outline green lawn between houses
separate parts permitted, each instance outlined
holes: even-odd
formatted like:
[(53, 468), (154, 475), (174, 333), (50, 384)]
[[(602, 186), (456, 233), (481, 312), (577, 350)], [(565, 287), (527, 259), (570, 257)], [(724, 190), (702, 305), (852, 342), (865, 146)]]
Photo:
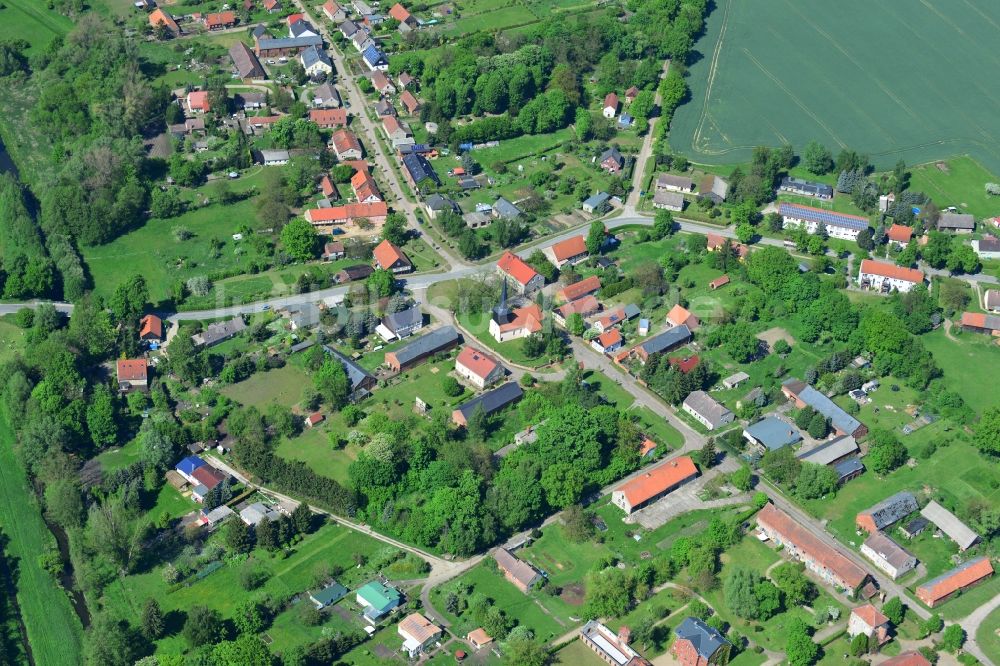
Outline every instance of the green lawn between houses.
[(985, 388), (995, 385), (997, 368), (1000, 368), (1000, 348), (990, 336), (963, 332), (957, 327), (953, 327), (952, 334), (957, 340), (948, 339), (943, 327), (921, 337), (921, 341), (933, 355), (937, 364), (944, 370), (944, 382), (953, 390), (959, 393), (967, 403), (980, 414), (988, 408), (1000, 405), (1000, 394)]
[(984, 621), (980, 626), (975, 638), (980, 647), (990, 659), (996, 663), (1000, 663), (1000, 607), (988, 615)]

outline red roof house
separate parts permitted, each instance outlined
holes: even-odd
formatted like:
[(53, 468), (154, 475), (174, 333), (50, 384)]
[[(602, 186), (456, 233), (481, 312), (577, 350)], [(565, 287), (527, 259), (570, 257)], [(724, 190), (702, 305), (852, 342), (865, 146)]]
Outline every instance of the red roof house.
[(619, 104), (619, 100), (617, 94), (613, 92), (607, 94), (604, 100), (602, 111), (603, 115), (608, 118), (613, 118), (617, 113)]
[(692, 459), (687, 456), (680, 456), (667, 461), (627, 482), (612, 492), (612, 503), (624, 510), (628, 514), (644, 507), (676, 489), (683, 484), (697, 477), (698, 471)]
[(698, 327), (701, 322), (685, 308), (679, 304), (675, 304), (666, 317), (666, 322), (672, 326), (686, 325), (693, 331)]
[(467, 345), (456, 359), (455, 369), (457, 373), (478, 388), (482, 389), (500, 380), (504, 375), (504, 367), (493, 358), (481, 351)]
[(163, 323), (161, 319), (155, 315), (151, 314), (146, 314), (140, 321), (140, 329), (139, 336), (141, 340), (150, 341), (150, 340), (161, 341), (163, 338)]
[(209, 99), (209, 95), (207, 91), (192, 91), (188, 93), (186, 100), (188, 108), (191, 112), (206, 112), (210, 111)]
[(995, 572), (988, 556), (982, 556), (968, 561), (957, 567), (917, 587), (916, 592), (917, 597), (929, 607), (933, 607), (943, 602), (955, 594), (987, 579)]
[(216, 13), (210, 13), (205, 16), (205, 24), (209, 30), (217, 30), (227, 28), (236, 25), (237, 19), (236, 13), (232, 11), (224, 11)]
[(893, 224), (886, 232), (886, 237), (890, 242), (904, 247), (907, 246), (911, 239), (913, 234), (913, 230), (911, 227), (897, 224)]
[(332, 128), (346, 126), (347, 122), (347, 114), (346, 109), (312, 109), (309, 113), (309, 119), (322, 128)]
[(497, 268), (500, 273), (512, 279), (519, 292), (524, 293), (541, 288), (544, 284), (544, 278), (518, 256), (509, 251), (505, 251), (498, 261)]
[(117, 361), (116, 373), (120, 390), (127, 391), (135, 388), (144, 390), (148, 385), (148, 367), (145, 359), (122, 359)]
[(556, 292), (556, 299), (563, 302), (574, 301), (583, 297), (583, 296), (595, 294), (601, 287), (601, 282), (599, 276), (591, 276), (567, 286)]
[(400, 97), (400, 101), (406, 109), (408, 113), (412, 115), (417, 113), (420, 109), (420, 103), (414, 95), (409, 90), (405, 90)]
[(160, 8), (155, 8), (149, 15), (148, 19), (151, 26), (155, 29), (162, 25), (175, 36), (180, 34), (180, 28), (174, 19), (166, 12)]
[(585, 259), (588, 255), (588, 252), (584, 236), (580, 235), (555, 243), (551, 246), (544, 249), (544, 253), (551, 263), (560, 268), (566, 264), (574, 264)]
[(373, 251), (374, 260), (377, 267), (395, 273), (401, 273), (413, 271), (413, 265), (403, 251), (398, 247), (387, 240), (383, 240)]

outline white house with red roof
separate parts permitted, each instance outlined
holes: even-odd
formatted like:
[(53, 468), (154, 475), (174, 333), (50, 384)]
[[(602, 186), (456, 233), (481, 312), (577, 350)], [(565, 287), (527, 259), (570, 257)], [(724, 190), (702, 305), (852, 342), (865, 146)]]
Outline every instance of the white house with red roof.
[(895, 290), (901, 292), (908, 292), (918, 285), (923, 284), (925, 278), (924, 273), (916, 269), (908, 268), (889, 263), (867, 259), (861, 261), (858, 278), (859, 286), (864, 289), (869, 289), (887, 293)]
[(912, 238), (913, 230), (911, 227), (898, 224), (893, 224), (886, 232), (886, 238), (890, 244), (900, 248), (905, 248), (909, 243)]
[(603, 116), (610, 119), (614, 118), (617, 114), (619, 106), (619, 98), (615, 92), (610, 92), (605, 97), (602, 109)]
[(404, 252), (397, 246), (387, 240), (383, 240), (373, 251), (373, 255), (376, 267), (396, 273), (405, 273), (413, 270), (413, 265)]
[(592, 348), (601, 353), (609, 354), (614, 352), (621, 348), (624, 344), (624, 340), (620, 332), (617, 328), (612, 328), (591, 341)]
[(543, 249), (543, 252), (550, 262), (558, 268), (562, 268), (566, 264), (574, 265), (585, 260), (588, 256), (588, 252), (584, 236), (578, 235), (556, 243)]
[(126, 392), (137, 389), (144, 391), (148, 389), (148, 367), (145, 359), (122, 359), (117, 361), (116, 373), (120, 392)]
[(848, 624), (847, 632), (852, 638), (858, 635), (864, 635), (869, 638), (875, 637), (879, 646), (890, 640), (889, 632), (890, 628), (889, 619), (873, 605), (869, 603), (852, 610)]
[(700, 324), (699, 320), (685, 308), (676, 303), (666, 316), (666, 322), (669, 326), (673, 327), (685, 325), (692, 331), (696, 330)]
[(518, 256), (509, 251), (505, 251), (498, 261), (497, 269), (501, 276), (508, 278), (518, 293), (526, 294), (542, 288), (544, 284), (544, 278)]
[(458, 375), (478, 389), (483, 389), (501, 380), (505, 374), (505, 367), (490, 356), (481, 351), (470, 346), (466, 346), (456, 359), (455, 370)]
[(208, 100), (209, 95), (207, 91), (190, 91), (186, 98), (186, 105), (188, 110), (192, 113), (204, 113), (210, 111), (209, 98)]

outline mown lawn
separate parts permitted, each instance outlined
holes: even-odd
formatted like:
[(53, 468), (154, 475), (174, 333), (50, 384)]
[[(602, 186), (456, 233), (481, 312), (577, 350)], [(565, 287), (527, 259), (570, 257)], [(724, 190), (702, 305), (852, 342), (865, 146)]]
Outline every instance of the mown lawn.
[(252, 406), (262, 409), (273, 403), (289, 408), (301, 401), (303, 388), (311, 385), (311, 381), (305, 371), (293, 364), (287, 364), (281, 368), (255, 373), (244, 381), (223, 387), (221, 392), (228, 397), (246, 406)]
[(984, 185), (988, 182), (997, 182), (997, 178), (972, 157), (966, 155), (952, 158), (945, 161), (946, 171), (937, 167), (935, 162), (918, 165), (912, 168), (910, 188), (928, 194), (941, 209), (956, 205), (963, 212), (973, 213), (977, 218), (990, 217), (1000, 214), (1000, 201), (986, 194)]
[(980, 626), (976, 636), (976, 640), (980, 647), (993, 662), (1000, 663), (1000, 608), (992, 612)]
[(498, 354), (504, 359), (515, 364), (537, 369), (549, 364), (550, 360), (545, 354), (539, 358), (528, 358), (523, 351), (523, 339), (517, 339), (504, 342), (497, 342), (489, 332), (490, 313), (466, 313), (457, 315), (457, 321), (463, 328), (471, 333), (481, 343)]
[(573, 641), (555, 653), (555, 658), (553, 663), (559, 666), (602, 666), (605, 662), (598, 657), (594, 651), (578, 639)]
[(1000, 348), (991, 337), (972, 333), (959, 332), (958, 327), (953, 327), (952, 334), (958, 338), (957, 342), (948, 338), (942, 328), (920, 337), (922, 342), (933, 355), (937, 363), (944, 370), (944, 382), (953, 390), (959, 393), (967, 403), (980, 414), (988, 408), (1000, 405), (1000, 395), (995, 391), (983, 390), (984, 387), (992, 386), (996, 378), (996, 370), (1000, 365)]

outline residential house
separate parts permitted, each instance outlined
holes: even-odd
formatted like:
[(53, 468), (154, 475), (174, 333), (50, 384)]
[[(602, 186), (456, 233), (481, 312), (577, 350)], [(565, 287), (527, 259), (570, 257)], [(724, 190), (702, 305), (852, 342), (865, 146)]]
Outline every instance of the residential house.
[(264, 0), (263, 5), (265, 9), (268, 13), (275, 13), (281, 10), (282, 6), (280, 0)]
[(340, 108), (333, 109), (313, 109), (309, 111), (309, 120), (317, 124), (320, 128), (327, 129), (332, 129), (346, 126), (347, 122), (347, 114), (346, 109)]
[(338, 159), (342, 161), (355, 159), (362, 159), (363, 153), (362, 145), (356, 135), (348, 129), (339, 129), (333, 133), (330, 142)]
[(543, 580), (543, 575), (528, 563), (518, 558), (502, 546), (495, 551), (494, 558), (499, 569), (507, 580), (513, 584), (524, 593), (528, 592), (535, 584)]
[(961, 321), (962, 329), (969, 332), (980, 333), (996, 336), (1000, 336), (1000, 316), (981, 313), (976, 313), (966, 312), (962, 314)]
[(653, 202), (654, 208), (668, 210), (676, 212), (683, 211), (686, 204), (686, 200), (684, 196), (678, 193), (658, 191), (654, 193)]
[(918, 562), (917, 558), (900, 546), (883, 532), (875, 532), (862, 545), (860, 551), (866, 557), (878, 568), (887, 574), (894, 580), (916, 568)]
[(581, 204), (584, 212), (592, 214), (601, 214), (607, 211), (609, 204), (610, 195), (606, 192), (600, 191), (589, 197)]
[(580, 630), (581, 642), (595, 652), (600, 659), (613, 666), (651, 666), (651, 663), (629, 645), (631, 638), (631, 633), (628, 627), (623, 625), (617, 633), (596, 620), (590, 620)]
[(975, 217), (971, 214), (962, 214), (946, 212), (940, 214), (937, 225), (937, 230), (952, 232), (959, 234), (971, 234), (975, 228)]
[(400, 102), (411, 116), (418, 113), (421, 107), (420, 103), (414, 95), (409, 90), (405, 90), (400, 97)]
[[(355, 402), (369, 395), (376, 385), (378, 381), (370, 374), (355, 362), (328, 345), (324, 345), (323, 348), (325, 352), (333, 356), (340, 362), (346, 373), (350, 384), (350, 392), (349, 396), (351, 401)], [(363, 268), (371, 269), (367, 266)]]
[(396, 88), (385, 73), (380, 71), (374, 71), (371, 76), (371, 81), (375, 90), (382, 95), (392, 95), (396, 93)]
[(779, 206), (779, 213), (782, 217), (784, 228), (803, 228), (810, 234), (816, 234), (825, 229), (826, 233), (832, 238), (855, 241), (861, 231), (869, 228), (868, 218), (804, 205), (781, 202)]
[(274, 149), (264, 149), (259, 151), (259, 162), (265, 166), (279, 166), (288, 164), (290, 158), (290, 154), (288, 150)]
[(320, 37), (319, 33), (313, 25), (302, 17), (301, 17), (296, 20), (289, 22), (289, 36), (293, 38), (308, 37)]
[(389, 9), (389, 16), (395, 19), (399, 22), (398, 30), (403, 33), (408, 32), (417, 28), (419, 24), (415, 17), (398, 2)]
[(210, 324), (201, 332), (191, 336), (192, 341), (197, 348), (203, 346), (206, 348), (212, 347), (241, 333), (247, 328), (246, 324), (241, 316), (237, 316), (232, 319), (222, 322), (217, 322)]
[(884, 530), (905, 517), (918, 510), (917, 500), (911, 492), (903, 491), (895, 494), (856, 515), (856, 525), (858, 529), (871, 534)]
[(599, 333), (603, 333), (619, 325), (636, 317), (640, 314), (639, 308), (634, 304), (630, 304), (607, 312), (593, 322), (592, 327)]
[(453, 212), (457, 214), (461, 214), (461, 210), (458, 204), (454, 200), (436, 193), (431, 195), (424, 200), (424, 207), (428, 215), (432, 219), (437, 219), (438, 215), (448, 212)]
[(235, 511), (227, 505), (223, 504), (207, 512), (202, 509), (199, 514), (198, 523), (208, 528), (209, 531), (212, 531), (230, 517), (235, 515)]
[[(257, 92), (243, 92), (234, 94), (233, 98), (236, 108), (244, 110), (251, 110), (264, 108), (267, 104), (267, 97), (265, 93)], [(255, 56), (252, 51), (249, 51), (251, 55)]]
[(881, 662), (881, 666), (932, 666), (931, 662), (919, 652), (915, 651), (908, 651), (887, 659)]
[(402, 604), (403, 600), (401, 593), (395, 588), (376, 581), (370, 581), (356, 591), (356, 602), (364, 609), (363, 614), (366, 618), (373, 621), (384, 616)]
[(399, 89), (404, 90), (408, 89), (416, 83), (416, 79), (407, 72), (401, 72), (397, 78), (397, 84)]
[(493, 643), (493, 638), (486, 633), (482, 628), (477, 628), (467, 634), (466, 639), (472, 645), (473, 649), (478, 651), (485, 647), (487, 647)]
[(195, 470), (206, 465), (206, 462), (200, 457), (196, 455), (191, 455), (181, 460), (175, 467), (176, 472), (190, 483), (194, 485), (198, 483), (193, 475)]
[(952, 540), (956, 543), (960, 551), (965, 551), (979, 541), (980, 537), (951, 512), (932, 499), (921, 511), (921, 515), (932, 523)]
[(443, 632), (441, 628), (435, 625), (423, 615), (419, 613), (411, 613), (398, 624), (397, 629), (399, 636), (403, 638), (402, 650), (413, 660), (441, 639)]
[(344, 268), (335, 275), (335, 282), (342, 284), (365, 279), (375, 271), (370, 265), (357, 265)]
[(569, 285), (557, 291), (555, 295), (556, 300), (560, 302), (565, 302), (574, 301), (588, 295), (596, 294), (601, 287), (601, 282), (599, 277), (595, 275), (583, 279)]
[(691, 355), (693, 356), (679, 357), (671, 357), (667, 359), (669, 364), (683, 374), (687, 374), (697, 367), (700, 362), (700, 359), (698, 355)]
[(869, 603), (857, 608), (852, 609), (848, 622), (847, 633), (852, 638), (859, 635), (863, 635), (872, 640), (878, 645), (882, 645), (890, 639), (889, 632), (890, 628), (889, 619)]
[(243, 522), (249, 526), (256, 526), (265, 520), (270, 521), (275, 521), (281, 519), (281, 513), (277, 510), (267, 506), (260, 502), (256, 502), (247, 506), (240, 511), (240, 517)]
[(617, 328), (612, 328), (592, 340), (591, 347), (600, 353), (610, 354), (620, 349), (624, 344), (624, 340), (620, 332)]
[(403, 339), (422, 329), (424, 325), (422, 312), (419, 306), (415, 305), (394, 313), (388, 313), (384, 315), (378, 329), (379, 334), (387, 341), (398, 339)]
[(617, 114), (619, 106), (619, 100), (617, 94), (613, 92), (609, 92), (606, 96), (603, 103), (602, 111), (603, 117), (610, 119), (614, 118)]
[(497, 269), (501, 276), (511, 280), (517, 293), (526, 294), (542, 288), (544, 284), (544, 278), (519, 257), (508, 250), (504, 252), (497, 263)]
[(305, 35), (301, 37), (275, 38), (265, 37), (256, 38), (255, 51), (259, 58), (286, 57), (296, 55), (303, 50), (312, 47), (323, 47), (322, 37)]
[(163, 321), (157, 316), (153, 314), (147, 314), (140, 319), (140, 323), (139, 339), (146, 342), (160, 342), (164, 339), (163, 326)]
[(327, 0), (322, 7), (323, 12), (330, 21), (338, 24), (345, 20), (347, 16), (346, 11), (337, 3), (332, 0)]
[(521, 215), (521, 210), (514, 204), (501, 196), (496, 201), (492, 207), (492, 213), (494, 217), (498, 219), (513, 220), (517, 218)]
[(988, 579), (995, 572), (988, 556), (982, 556), (967, 561), (944, 574), (922, 584), (916, 588), (916, 595), (920, 601), (932, 608), (942, 603), (954, 595)]
[(366, 47), (362, 53), (362, 58), (366, 66), (371, 70), (387, 71), (389, 67), (389, 62), (387, 57), (384, 52), (373, 44)]
[(477, 410), (482, 409), (485, 415), (489, 416), (520, 400), (523, 396), (523, 389), (515, 382), (511, 381), (501, 385), (474, 398), (458, 406), (452, 413), (452, 420), (455, 425), (465, 427)]
[(306, 74), (311, 77), (316, 77), (320, 75), (331, 75), (334, 70), (333, 62), (326, 52), (315, 46), (313, 46), (303, 50), (299, 55), (300, 62)]
[(736, 242), (735, 240), (718, 234), (709, 233), (707, 236), (706, 250), (712, 252), (722, 249), (728, 244), (730, 248), (734, 250), (740, 262), (744, 261), (749, 253), (749, 248), (744, 244)]
[(334, 227), (355, 224), (360, 220), (366, 220), (376, 227), (381, 226), (385, 221), (387, 214), (387, 206), (383, 201), (373, 203), (352, 203), (341, 206), (335, 206), (328, 208), (309, 209), (305, 211), (304, 217), (321, 233), (331, 233)]
[(186, 97), (186, 106), (189, 113), (204, 113), (210, 111), (209, 96), (208, 91), (200, 90), (196, 90), (188, 93)]
[(782, 382), (782, 392), (788, 399), (793, 400), (796, 408), (801, 409), (808, 405), (830, 420), (835, 433), (839, 435), (850, 435), (856, 438), (861, 438), (868, 433), (867, 427), (834, 403), (827, 397), (805, 382), (792, 378)]
[(618, 148), (614, 146), (605, 150), (599, 157), (599, 163), (602, 169), (611, 174), (618, 175), (624, 167), (624, 158)]
[(671, 309), (666, 316), (666, 324), (671, 327), (682, 326), (686, 326), (692, 331), (697, 330), (700, 324), (699, 320), (685, 308), (679, 304), (675, 304)]
[(682, 409), (692, 416), (709, 430), (713, 430), (734, 421), (735, 414), (704, 391), (698, 390), (689, 394), (682, 404)]
[(833, 198), (834, 194), (833, 188), (829, 185), (805, 180), (788, 176), (785, 176), (781, 181), (778, 187), (779, 191), (804, 196), (814, 197), (818, 199), (829, 200)]
[(583, 317), (587, 317), (599, 311), (601, 306), (598, 300), (593, 295), (588, 295), (565, 304), (553, 310), (553, 318), (560, 324), (565, 326), (568, 319), (572, 314), (579, 314)]
[(151, 27), (155, 30), (161, 27), (170, 33), (175, 37), (181, 35), (181, 29), (170, 14), (160, 8), (155, 8), (148, 16), (148, 20)]
[(638, 95), (640, 91), (637, 87), (633, 85), (626, 90), (624, 97), (626, 104), (631, 104), (635, 99)]
[(1000, 239), (992, 235), (985, 235), (980, 239), (971, 241), (971, 246), (980, 259), (987, 260), (1000, 259)]
[[(414, 153), (406, 155), (402, 158), (403, 173), (408, 183), (415, 192), (419, 194), (426, 189), (435, 187), (440, 185), (440, 179), (429, 162), (423, 155)], [(394, 119), (392, 116), (386, 116), (384, 120)]]
[(461, 342), (461, 338), (455, 328), (451, 326), (444, 326), (417, 338), (405, 346), (385, 354), (384, 364), (397, 373), (417, 365), (428, 357), (452, 348)]
[(117, 361), (116, 371), (118, 387), (121, 392), (127, 392), (133, 390), (148, 391), (148, 367), (145, 359), (121, 359)]
[(471, 211), (462, 215), (463, 220), (468, 228), (476, 229), (489, 226), (494, 220), (492, 214), (482, 211)]
[(499, 381), (504, 377), (506, 370), (503, 365), (487, 354), (471, 346), (466, 346), (456, 359), (455, 370), (457, 374), (480, 390)]
[(360, 203), (374, 203), (383, 201), (383, 197), (374, 179), (366, 169), (355, 173), (351, 180), (351, 184), (356, 200)]
[(315, 606), (317, 610), (321, 610), (336, 603), (349, 594), (348, 589), (335, 581), (329, 584), (321, 590), (309, 593), (309, 598)]
[(687, 177), (663, 173), (658, 176), (655, 185), (657, 192), (693, 193), (695, 186), (694, 181)]
[(346, 20), (338, 24), (338, 29), (346, 40), (352, 40), (355, 36), (361, 29), (357, 24), (350, 20)]
[(210, 31), (221, 30), (235, 26), (237, 22), (237, 17), (235, 11), (224, 11), (222, 12), (206, 14), (204, 21), (206, 26)]
[(543, 249), (543, 252), (550, 262), (557, 268), (561, 268), (567, 264), (574, 265), (585, 260), (588, 256), (588, 252), (585, 239), (583, 235), (577, 235), (562, 241), (557, 242)]
[(740, 371), (730, 376), (725, 378), (722, 380), (723, 386), (727, 389), (733, 389), (738, 387), (742, 384), (750, 379), (749, 375), (742, 371)]
[(413, 271), (413, 265), (404, 252), (398, 247), (387, 240), (383, 240), (373, 251), (374, 265), (378, 268), (390, 271), (395, 274), (406, 273)]
[(769, 415), (756, 423), (747, 427), (743, 431), (744, 438), (761, 454), (796, 444), (802, 441), (802, 436), (796, 427), (773, 415)]
[(904, 248), (908, 246), (913, 234), (913, 228), (908, 226), (897, 224), (893, 224), (886, 232), (886, 237), (889, 244), (899, 248)]
[(859, 286), (864, 289), (869, 289), (887, 293), (895, 290), (901, 292), (908, 292), (916, 286), (924, 283), (924, 273), (916, 269), (912, 269), (870, 259), (862, 259), (858, 276)]
[(728, 195), (729, 183), (722, 178), (714, 175), (708, 175), (704, 177), (699, 185), (699, 192), (698, 196), (701, 198), (706, 198), (717, 204), (723, 203), (726, 199)]
[(317, 107), (332, 108), (340, 108), (343, 104), (340, 93), (332, 83), (328, 81), (318, 86), (313, 93), (313, 105)]
[(396, 116), (396, 111), (389, 100), (384, 99), (376, 101), (374, 107), (377, 117)]
[(643, 366), (650, 357), (656, 354), (665, 353), (684, 345), (690, 341), (692, 336), (690, 330), (687, 326), (683, 325), (670, 329), (643, 342), (631, 350), (631, 354), (636, 357)]
[(192, 492), (192, 499), (199, 503), (203, 503), (207, 495), (216, 487), (225, 481), (229, 478), (227, 474), (211, 466), (206, 464), (194, 470), (192, 474), (194, 481)]
[(237, 41), (228, 51), (229, 56), (232, 61), (235, 73), (240, 80), (247, 81), (262, 80), (267, 78), (266, 72), (255, 54), (245, 43)]
[(692, 459), (687, 456), (678, 456), (662, 463), (627, 481), (612, 492), (612, 503), (620, 508), (628, 515), (649, 505), (697, 477), (699, 472)]
[(677, 627), (674, 631), (676, 638), (669, 651), (681, 666), (725, 666), (729, 661), (732, 645), (720, 632), (697, 617), (687, 616)]
[(853, 596), (869, 578), (868, 572), (854, 563), (836, 549), (829, 546), (775, 505), (768, 502), (757, 514), (756, 520), (760, 533), (784, 548), (788, 554), (804, 563), (808, 569), (812, 571), (825, 581), (845, 590), (849, 596)]

